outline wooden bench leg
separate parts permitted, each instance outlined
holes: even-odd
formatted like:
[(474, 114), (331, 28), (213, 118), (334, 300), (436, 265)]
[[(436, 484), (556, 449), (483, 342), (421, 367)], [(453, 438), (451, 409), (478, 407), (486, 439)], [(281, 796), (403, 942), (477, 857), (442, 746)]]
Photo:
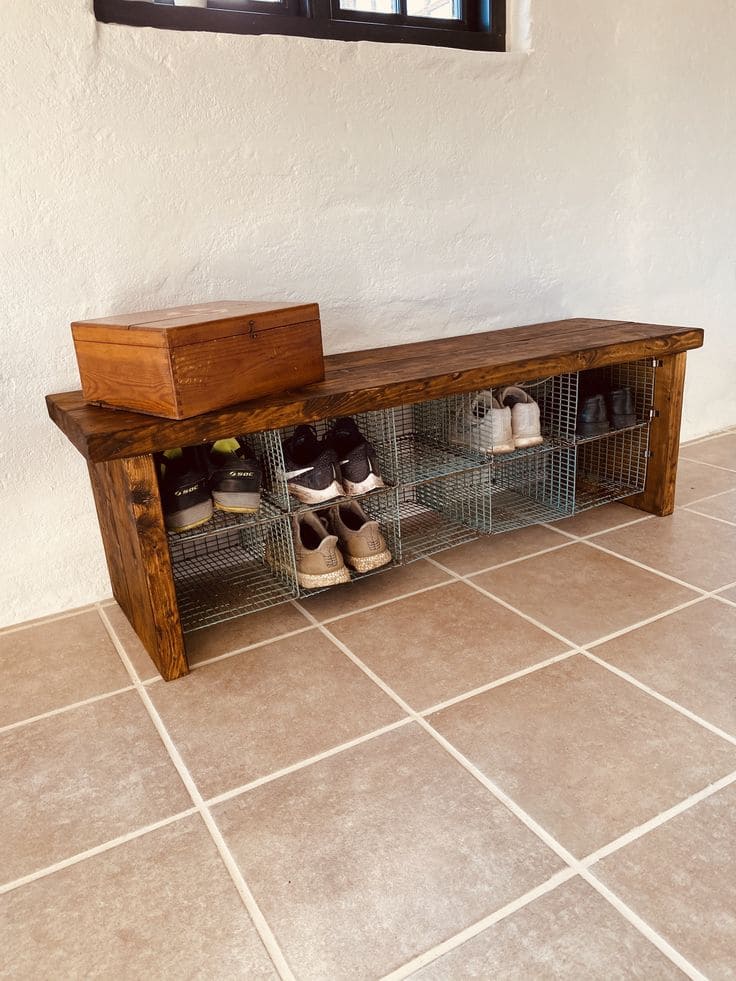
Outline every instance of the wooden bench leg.
[(173, 680), (189, 672), (185, 652), (153, 456), (146, 455), (88, 465), (114, 595), (165, 680)]
[(654, 403), (657, 414), (652, 420), (650, 434), (650, 446), (651, 456), (648, 463), (645, 491), (622, 501), (627, 505), (662, 517), (673, 513), (679, 446), (686, 359), (685, 352), (662, 358), (662, 365), (656, 369)]

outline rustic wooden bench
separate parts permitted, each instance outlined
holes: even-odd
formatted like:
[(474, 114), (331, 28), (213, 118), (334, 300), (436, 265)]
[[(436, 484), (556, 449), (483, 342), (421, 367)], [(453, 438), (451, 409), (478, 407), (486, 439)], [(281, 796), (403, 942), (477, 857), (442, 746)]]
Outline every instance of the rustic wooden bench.
[(654, 358), (658, 363), (645, 490), (624, 503), (660, 516), (673, 511), (686, 352), (703, 345), (701, 329), (605, 320), (570, 319), (482, 333), (328, 356), (324, 381), (307, 387), (179, 421), (86, 405), (79, 391), (46, 396), (47, 408), (52, 419), (87, 459), (113, 592), (162, 676), (169, 681), (189, 672), (153, 454), (170, 447), (192, 445), (235, 434), (246, 434), (348, 414), (409, 404), (506, 384), (525, 378), (560, 374)]

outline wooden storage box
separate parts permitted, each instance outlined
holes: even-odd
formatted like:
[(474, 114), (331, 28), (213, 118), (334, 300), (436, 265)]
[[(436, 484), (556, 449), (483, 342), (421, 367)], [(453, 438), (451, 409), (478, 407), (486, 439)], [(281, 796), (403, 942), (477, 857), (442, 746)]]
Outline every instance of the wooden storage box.
[(94, 403), (178, 420), (245, 401), (324, 379), (324, 365), (318, 305), (223, 301), (72, 323), (72, 330), (85, 400)]

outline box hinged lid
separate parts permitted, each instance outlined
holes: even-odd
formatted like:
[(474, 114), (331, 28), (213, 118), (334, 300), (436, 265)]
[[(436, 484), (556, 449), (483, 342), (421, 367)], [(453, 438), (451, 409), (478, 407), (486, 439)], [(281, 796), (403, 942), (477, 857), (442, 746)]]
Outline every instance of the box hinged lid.
[(319, 308), (317, 303), (290, 304), (241, 301), (221, 301), (75, 322), (71, 326), (75, 340), (113, 343), (162, 348), (170, 348), (247, 333), (258, 334), (264, 331), (293, 324), (319, 320)]

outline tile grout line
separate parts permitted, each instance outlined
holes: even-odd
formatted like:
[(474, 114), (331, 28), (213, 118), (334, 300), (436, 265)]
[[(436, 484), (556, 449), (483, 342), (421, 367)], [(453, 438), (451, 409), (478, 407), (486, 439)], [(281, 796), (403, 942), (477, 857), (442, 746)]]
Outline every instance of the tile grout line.
[(10, 892), (20, 887), (46, 877), (135, 840), (161, 828), (169, 826), (197, 813), (197, 809), (192, 807), (185, 810), (97, 845), (16, 879), (0, 885), (0, 895)]
[(125, 650), (125, 646), (108, 616), (104, 604), (97, 602), (94, 607), (99, 619), (107, 633), (120, 659), (132, 682), (131, 688), (137, 690), (137, 684), (147, 684), (157, 680), (162, 680), (160, 673), (154, 678), (143, 681), (129, 656)]
[(676, 504), (676, 508), (681, 509), (687, 508), (691, 506), (736, 492), (736, 482), (733, 486), (721, 491), (682, 503)]
[(372, 604), (368, 604), (349, 611), (331, 616), (319, 621), (323, 623), (330, 623), (341, 620), (347, 617), (371, 611), (393, 603), (419, 595), (444, 587), (453, 581), (451, 576), (439, 582), (404, 593), (398, 594), (389, 598)]
[[(584, 541), (609, 532), (629, 527), (635, 524), (650, 520), (653, 516), (648, 514), (626, 521), (594, 532), (590, 532), (586, 535), (577, 535), (573, 532), (567, 531), (557, 526), (553, 523), (545, 522), (541, 523), (541, 526), (573, 540), (574, 541)], [(596, 509), (594, 508), (589, 508), (578, 512), (563, 520), (571, 520)]]
[[(190, 665), (190, 670), (193, 671), (210, 664), (229, 659), (238, 655), (249, 652), (270, 644), (279, 642), (297, 636), (313, 629), (312, 625), (308, 623), (303, 627), (276, 635), (260, 641), (227, 651), (221, 654), (202, 660)], [(150, 684), (153, 681), (162, 681), (160, 674), (157, 678), (151, 679), (146, 683)]]
[(277, 972), (284, 981), (296, 981), (294, 976), (278, 943), (243, 876), (214, 818), (205, 804), (197, 786), (154, 705), (146, 688), (139, 679), (127, 654), (116, 636), (103, 609), (98, 608), (98, 612), (106, 626), (120, 657), (134, 682), (136, 689), (163, 744), (196, 809), (209, 833), (224, 865)]
[(330, 632), (326, 626), (318, 624), (320, 631), (336, 646), (415, 722), (436, 741), (498, 799), (557, 854), (567, 865), (574, 865), (577, 860), (540, 825), (522, 809), (503, 791), (487, 778), (416, 711), (369, 667), (342, 641)]
[(693, 596), (693, 598), (639, 621), (603, 636), (581, 644), (581, 650), (588, 650), (602, 645), (633, 631), (688, 608), (701, 603), (708, 599), (709, 594)]
[(581, 655), (604, 668), (645, 693), (668, 706), (680, 714), (728, 742), (736, 746), (736, 737), (730, 734), (704, 719), (685, 707), (640, 681), (631, 675), (585, 649), (581, 649)]
[(482, 933), (488, 927), (492, 926), (576, 877), (578, 873), (568, 866), (557, 872), (543, 883), (503, 906), (494, 912), (479, 920), (438, 944), (430, 948), (381, 978), (380, 981), (402, 981), (421, 969)]
[[(592, 540), (597, 537), (640, 522), (645, 518), (614, 527), (586, 536), (575, 536), (569, 532), (562, 532), (550, 525), (543, 525), (574, 539), (575, 542), (589, 546), (640, 568), (698, 593), (704, 598), (712, 595), (713, 591), (702, 588), (671, 575), (623, 554), (614, 551)], [(693, 512), (700, 516), (709, 518), (729, 524), (736, 524), (710, 515)], [(689, 510), (689, 506), (678, 505), (677, 510)], [(728, 585), (718, 587), (718, 589), (728, 589)]]
[(626, 562), (690, 590), (698, 594), (702, 599), (718, 597), (719, 592), (730, 588), (736, 585), (736, 581), (725, 583), (711, 589), (699, 587), (644, 564), (634, 559), (620, 554), (593, 542), (581, 540), (581, 543), (600, 551), (609, 554)]
[(106, 692), (75, 702), (60, 707), (49, 711), (8, 724), (4, 726), (0, 727), (0, 735), (45, 719), (57, 716), (71, 710), (111, 698), (117, 695), (134, 690), (133, 684), (124, 687)]
[(587, 540), (581, 540), (580, 543), (586, 546), (612, 556), (639, 568), (645, 571), (649, 572), (678, 585), (698, 593), (703, 596), (709, 595), (709, 590), (694, 585), (639, 561), (635, 559), (612, 550), (593, 541)]
[(407, 716), (402, 719), (332, 748), (288, 766), (255, 779), (245, 784), (223, 792), (206, 800), (205, 804), (209, 807), (225, 802), (259, 787), (304, 769), (311, 765), (333, 757), (355, 747), (371, 741), (380, 736), (405, 726), (413, 721), (412, 717)]
[(700, 460), (695, 459), (680, 455), (681, 460), (698, 464), (729, 473), (736, 473), (736, 468), (730, 468)]
[[(482, 933), (487, 929), (552, 891), (562, 884), (579, 875), (594, 888), (587, 877), (569, 867), (555, 874), (545, 882), (439, 944), (427, 950), (382, 978), (381, 981), (401, 981)], [(682, 813), (736, 781), (736, 770), (734, 772), (688, 798), (635, 829), (625, 834), (580, 860), (580, 864), (589, 869), (592, 865)]]
[[(112, 605), (115, 601), (114, 596), (79, 607), (18, 624), (10, 624), (4, 627), (0, 627), (0, 636), (38, 627), (60, 620), (69, 618)], [(577, 536), (572, 533), (564, 531), (557, 527), (553, 523), (545, 522), (540, 523), (539, 526), (547, 528), (561, 535), (568, 536), (576, 540), (582, 540), (622, 528), (653, 517), (652, 515), (642, 515), (642, 516), (604, 530), (592, 533), (587, 536)], [(696, 503), (736, 491), (736, 486), (727, 489), (678, 506), (685, 509)], [(683, 445), (683, 447), (698, 445), (703, 442), (713, 440), (725, 435), (730, 435), (735, 431), (730, 430), (704, 437)], [(736, 469), (727, 468), (686, 457), (681, 455), (681, 459), (733, 473), (736, 473)], [(542, 553), (534, 553), (522, 558), (529, 558)], [(488, 569), (478, 570), (478, 573), (491, 570), (494, 566)], [(240, 649), (231, 653), (241, 653)], [(560, 546), (553, 546), (550, 550)], [(514, 562), (519, 560), (510, 560)], [(410, 593), (405, 595), (414, 595)]]
[(4, 627), (0, 628), (0, 636), (11, 634), (25, 630), (44, 626), (62, 620), (83, 615), (89, 612), (93, 612), (97, 606), (96, 602), (85, 606), (66, 611), (62, 611), (56, 614), (52, 614), (47, 617), (38, 618), (17, 624), (11, 624)]
[[(448, 577), (439, 582), (404, 593), (398, 594), (388, 599), (364, 606), (339, 614), (319, 620), (315, 617), (319, 623), (330, 624), (354, 615), (360, 614), (446, 586), (456, 581), (457, 574), (442, 566), (442, 570)], [(572, 542), (563, 542), (558, 545), (551, 546), (537, 551), (474, 571), (467, 575), (476, 575), (501, 568), (569, 546)], [(436, 565), (430, 557), (424, 557), (422, 561)], [(459, 548), (464, 546), (454, 546)]]
[[(442, 570), (448, 577), (440, 582), (405, 593), (399, 594), (390, 598), (333, 616), (319, 620), (320, 623), (329, 624), (357, 614), (368, 612), (372, 610), (446, 586), (456, 581), (456, 574), (443, 566)], [(567, 547), (574, 542), (562, 542), (562, 543), (481, 569), (467, 575), (475, 575), (505, 567), (523, 561), (528, 558), (532, 558)], [(430, 557), (424, 557), (422, 561), (435, 565)]]
[(622, 848), (643, 837), (651, 831), (661, 826), (727, 787), (736, 782), (736, 770), (711, 784), (636, 827), (614, 839), (606, 845), (602, 846), (580, 860), (580, 864), (588, 868), (618, 851)]
[[(640, 682), (634, 677), (616, 668), (590, 652), (589, 648), (598, 646), (608, 641), (624, 635), (650, 623), (710, 598), (714, 598), (712, 593), (701, 591), (702, 595), (695, 597), (691, 600), (606, 636), (581, 645), (575, 645), (568, 640), (570, 648), (575, 647), (575, 651), (570, 652), (567, 656), (577, 652), (611, 671), (625, 681), (676, 711), (724, 740), (736, 744), (736, 740), (732, 736), (673, 700)], [(467, 578), (455, 574), (459, 580), (467, 583), (496, 602), (500, 602), (513, 612), (526, 616), (490, 592), (474, 584)], [(547, 666), (541, 663), (526, 670), (524, 674), (530, 674)], [(549, 632), (551, 628), (547, 627), (539, 621), (528, 618), (535, 624)], [(454, 702), (460, 702), (472, 696), (467, 695), (455, 697)], [(443, 567), (431, 558), (427, 560)], [(567, 639), (560, 635), (556, 635), (561, 639)], [(718, 587), (724, 589), (730, 586)], [(723, 600), (730, 605), (730, 601)]]
[(568, 649), (577, 649), (579, 645), (550, 627), (528, 614), (513, 606), (506, 601), (485, 589), (477, 583), (473, 582), (471, 578), (451, 571), (433, 558), (425, 559), (442, 570), (450, 573), (455, 577), (456, 581), (464, 583), (476, 591), (485, 596), (504, 608), (514, 613), (559, 641)]
[(579, 648), (575, 648), (541, 661), (471, 690), (460, 694), (422, 710), (418, 710), (419, 715), (426, 716), (443, 710), (461, 702), (511, 682), (569, 658), (583, 651)]
[(683, 972), (694, 981), (709, 981), (706, 975), (701, 972), (661, 935), (655, 930), (614, 892), (586, 868), (582, 868), (579, 873), (581, 877), (618, 911), (620, 915), (633, 926)]
[(497, 785), (487, 777), (466, 757), (395, 692), (341, 641), (331, 633), (327, 627), (317, 624), (321, 632), (334, 644), (410, 716), (433, 739), (461, 766), (478, 782), (498, 800), (568, 866), (583, 877), (594, 888), (651, 943), (690, 977), (699, 981), (707, 981), (702, 974), (664, 938), (632, 910), (617, 896), (600, 882), (559, 842), (541, 825)]
[(736, 607), (736, 600), (733, 600), (721, 595), (717, 594), (713, 594), (712, 598), (717, 600), (721, 603), (732, 607)]
[(680, 451), (686, 447), (698, 445), (704, 442), (709, 442), (724, 436), (734, 434), (736, 430), (732, 425), (727, 428), (713, 433), (708, 434), (685, 441), (680, 444)]
[(697, 511), (694, 507), (687, 505), (689, 506), (682, 506), (680, 510), (713, 520), (736, 528), (736, 522), (718, 516)]
[[(507, 567), (529, 559), (538, 557), (568, 547), (575, 543), (572, 541), (560, 541), (560, 543), (518, 557), (465, 573), (462, 575), (479, 575), (491, 571)], [(424, 561), (432, 562), (431, 557), (425, 557)], [(444, 554), (444, 549), (443, 552), (433, 554)], [(487, 538), (492, 539), (490, 534)], [(454, 547), (461, 548), (463, 545)]]

